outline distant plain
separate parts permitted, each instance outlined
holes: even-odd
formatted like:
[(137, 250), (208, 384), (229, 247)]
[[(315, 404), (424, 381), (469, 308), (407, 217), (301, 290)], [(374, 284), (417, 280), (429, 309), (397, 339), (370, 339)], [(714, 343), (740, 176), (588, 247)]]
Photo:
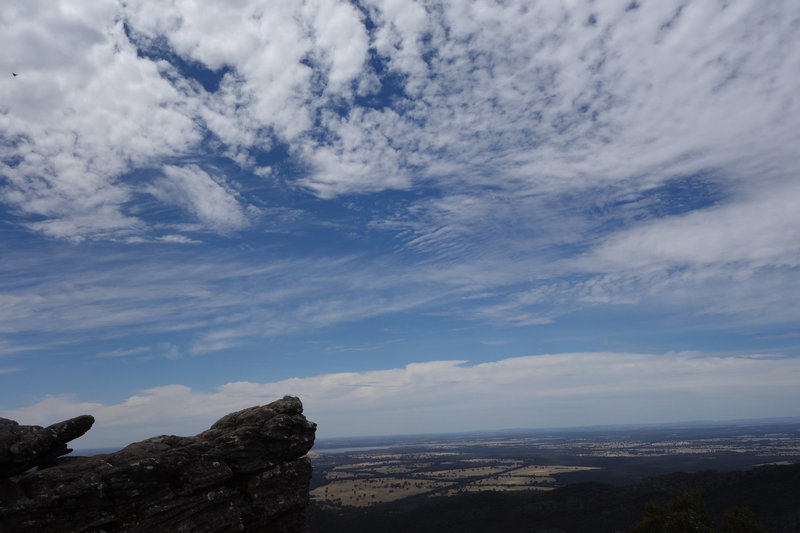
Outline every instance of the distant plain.
[(620, 485), (637, 483), (644, 478), (676, 471), (693, 472), (707, 470), (728, 471), (749, 469), (763, 464), (800, 462), (800, 420), (763, 420), (722, 423), (693, 423), (658, 426), (605, 427), (454, 434), (320, 440), (310, 454), (314, 468), (311, 490), (312, 505), (331, 511), (370, 507), (382, 504), (485, 491), (545, 491), (579, 482), (595, 482)]

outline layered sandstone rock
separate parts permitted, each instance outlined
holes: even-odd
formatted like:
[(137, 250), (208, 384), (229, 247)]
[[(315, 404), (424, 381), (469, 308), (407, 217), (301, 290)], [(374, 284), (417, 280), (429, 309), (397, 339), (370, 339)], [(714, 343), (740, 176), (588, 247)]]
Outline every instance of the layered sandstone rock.
[[(38, 442), (19, 435), (26, 432), (42, 435), (41, 428), (0, 423), (0, 472), (6, 472), (5, 479), (0, 479), (0, 531), (50, 531), (203, 532), (248, 531), (307, 532), (305, 513), (312, 467), (305, 455), (313, 445), (316, 426), (303, 417), (300, 399), (288, 396), (265, 406), (254, 407), (225, 416), (206, 431), (194, 437), (161, 436), (132, 444), (114, 454), (56, 459), (53, 454), (66, 449), (65, 443), (35, 447), (48, 450), (38, 453), (28, 453), (29, 461), (21, 461), (19, 442)], [(31, 466), (39, 466), (39, 470), (19, 473)], [(13, 428), (15, 437), (4, 438)], [(69, 427), (81, 425), (67, 420)], [(89, 419), (79, 416), (84, 426)]]

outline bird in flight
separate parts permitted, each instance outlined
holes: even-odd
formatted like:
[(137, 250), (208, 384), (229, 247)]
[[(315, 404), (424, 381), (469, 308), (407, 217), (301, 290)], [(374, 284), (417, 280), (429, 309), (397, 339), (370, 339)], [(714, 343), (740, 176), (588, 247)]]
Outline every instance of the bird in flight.
[(12, 71), (12, 76), (15, 77), (17, 77), (17, 73), (13, 72)]

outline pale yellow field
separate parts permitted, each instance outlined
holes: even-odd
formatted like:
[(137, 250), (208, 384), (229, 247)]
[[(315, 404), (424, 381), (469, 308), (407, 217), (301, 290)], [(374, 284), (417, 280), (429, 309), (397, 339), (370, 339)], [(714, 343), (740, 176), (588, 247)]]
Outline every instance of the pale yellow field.
[[(395, 474), (402, 474), (407, 473), (413, 469), (409, 467), (402, 465), (386, 465), (388, 466), (378, 467), (371, 470), (377, 473), (388, 475)], [(414, 469), (419, 468), (416, 464)]]
[[(470, 464), (492, 463), (492, 465), (432, 470), (421, 472), (410, 472), (417, 469), (429, 467), (430, 463), (415, 463), (412, 468), (392, 461), (386, 462), (373, 461), (338, 467), (326, 474), (327, 484), (311, 491), (311, 498), (320, 503), (339, 506), (362, 507), (399, 500), (410, 496), (429, 493), (446, 494), (455, 494), (463, 492), (492, 491), (551, 490), (555, 474), (596, 469), (592, 467), (554, 465), (532, 465), (519, 467), (520, 461), (507, 461), (499, 466), (495, 460), (471, 459)], [(465, 484), (458, 481), (476, 477), (481, 478)], [(439, 468), (449, 463), (438, 463)]]
[(448, 487), (451, 483), (432, 481), (419, 482), (400, 478), (387, 477), (358, 480), (336, 481), (310, 491), (311, 498), (320, 502), (343, 506), (364, 507), (380, 503), (394, 501), (418, 494), (422, 494)]

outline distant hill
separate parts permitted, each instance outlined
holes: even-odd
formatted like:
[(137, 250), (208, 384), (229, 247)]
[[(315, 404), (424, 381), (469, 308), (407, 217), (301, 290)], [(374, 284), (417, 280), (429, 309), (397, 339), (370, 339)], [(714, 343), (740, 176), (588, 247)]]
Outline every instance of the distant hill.
[(310, 513), (311, 530), (315, 533), (363, 532), (400, 533), (444, 533), (448, 532), (471, 533), (576, 533), (580, 532), (607, 533), (625, 532), (643, 516), (647, 502), (663, 504), (676, 495), (689, 490), (697, 491), (706, 503), (713, 518), (719, 521), (726, 509), (733, 507), (748, 507), (754, 512), (761, 527), (772, 533), (797, 533), (800, 529), (800, 464), (763, 466), (752, 470), (721, 473), (714, 471), (692, 473), (676, 473), (648, 478), (635, 485), (617, 486), (595, 483), (579, 483), (542, 493), (489, 492), (432, 498), (419, 497), (363, 509), (332, 511), (322, 510), (312, 502)]

